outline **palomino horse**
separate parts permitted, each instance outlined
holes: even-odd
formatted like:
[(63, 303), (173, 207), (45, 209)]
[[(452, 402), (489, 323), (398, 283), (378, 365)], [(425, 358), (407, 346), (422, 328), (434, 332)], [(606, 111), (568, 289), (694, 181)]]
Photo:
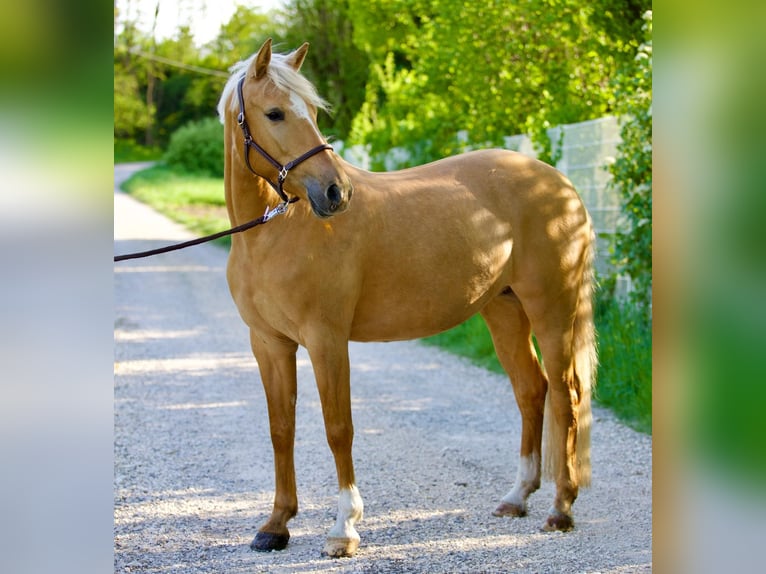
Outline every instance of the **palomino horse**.
[[(556, 496), (544, 530), (570, 530), (573, 526), (571, 507), (580, 486), (590, 483), (590, 391), (596, 365), (591, 299), (594, 235), (589, 217), (571, 182), (550, 166), (507, 150), (475, 151), (395, 173), (371, 173), (354, 167), (335, 155), (317, 128), (316, 113), (325, 103), (299, 71), (309, 44), (287, 55), (272, 54), (270, 39), (250, 59), (235, 66), (217, 107), (225, 129), (225, 188), (227, 208), (233, 226), (255, 218), (282, 202), (282, 215), (256, 230), (233, 236), (227, 272), (231, 293), (246, 324), (265, 390), (274, 452), (276, 490), (272, 514), (250, 544), (256, 550), (284, 549), (289, 539), (287, 523), (298, 511), (293, 453), (295, 432), (296, 350), (302, 344), (310, 356), (321, 401), (327, 439), (335, 460), (339, 490), (337, 521), (330, 530), (323, 553), (332, 556), (353, 556), (360, 539), (354, 524), (362, 518), (363, 502), (355, 483), (348, 341), (389, 341), (424, 337), (450, 328), (481, 312), (490, 330), (498, 357), (510, 378), (523, 421), (519, 465), (515, 483), (492, 513), (497, 516), (525, 516), (528, 496), (539, 487), (542, 470), (556, 481)], [(530, 337), (534, 330), (546, 367), (540, 366)], [(545, 461), (541, 456), (544, 417), (546, 438)]]

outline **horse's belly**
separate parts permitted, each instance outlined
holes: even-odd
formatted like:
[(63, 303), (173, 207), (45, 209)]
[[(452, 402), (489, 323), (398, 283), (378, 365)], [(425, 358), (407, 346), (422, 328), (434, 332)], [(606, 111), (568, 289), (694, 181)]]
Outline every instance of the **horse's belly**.
[(480, 306), (470, 311), (466, 310), (462, 313), (457, 313), (434, 315), (426, 319), (413, 320), (410, 318), (404, 321), (386, 319), (382, 320), (353, 323), (349, 340), (364, 342), (385, 342), (417, 339), (430, 336), (447, 330), (460, 324), (478, 312), (482, 308)]
[(425, 337), (447, 330), (463, 322), (479, 311), (506, 286), (508, 259), (511, 250), (509, 245), (493, 250), (478, 251), (464, 261), (452, 259), (424, 261), (415, 260), (404, 269), (400, 269), (385, 278), (378, 274), (363, 287), (353, 318), (350, 339), (358, 341), (381, 341), (404, 340)]

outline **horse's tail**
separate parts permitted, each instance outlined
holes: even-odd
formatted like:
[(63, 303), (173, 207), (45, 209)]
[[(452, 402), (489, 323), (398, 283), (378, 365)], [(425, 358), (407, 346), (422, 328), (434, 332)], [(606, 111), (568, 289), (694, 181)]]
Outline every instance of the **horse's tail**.
[[(585, 487), (590, 486), (591, 478), (590, 446), (590, 433), (592, 420), (591, 407), (591, 391), (595, 387), (597, 366), (598, 365), (593, 300), (595, 288), (594, 260), (595, 256), (595, 233), (591, 231), (590, 241), (584, 254), (583, 269), (577, 307), (573, 327), (573, 357), (574, 377), (579, 397), (579, 403), (577, 415), (576, 471), (578, 485)], [(551, 411), (549, 391), (546, 396), (544, 420), (544, 444), (549, 445), (559, 443), (557, 436), (566, 429), (558, 429)], [(555, 479), (560, 462), (555, 456), (555, 449), (547, 447), (543, 449), (543, 475), (549, 479)]]

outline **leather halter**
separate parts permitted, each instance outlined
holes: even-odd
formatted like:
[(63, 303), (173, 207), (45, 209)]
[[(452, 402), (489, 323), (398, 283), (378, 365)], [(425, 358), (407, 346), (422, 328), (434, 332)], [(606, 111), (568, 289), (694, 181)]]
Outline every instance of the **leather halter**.
[[(243, 92), (243, 85), (246, 75), (243, 75), (239, 80), (237, 87), (240, 111), (237, 117), (237, 122), (243, 131), (245, 150), (245, 161), (248, 168), (252, 173), (266, 180), (278, 194), (284, 202), (291, 203), (298, 200), (298, 197), (289, 200), (283, 189), (283, 184), (290, 170), (311, 157), (325, 150), (333, 150), (333, 147), (326, 143), (319, 145), (293, 160), (284, 165), (281, 164), (254, 141), (245, 118), (245, 110)], [(249, 153), (251, 147), (259, 153), (273, 166), (278, 170), (278, 175), (277, 184), (256, 172), (251, 165), (249, 158)]]

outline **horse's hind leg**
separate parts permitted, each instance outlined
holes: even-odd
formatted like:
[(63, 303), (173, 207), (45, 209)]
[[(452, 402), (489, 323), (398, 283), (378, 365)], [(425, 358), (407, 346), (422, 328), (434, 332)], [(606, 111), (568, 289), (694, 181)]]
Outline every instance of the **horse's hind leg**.
[(512, 488), (503, 498), (493, 514), (497, 516), (524, 516), (527, 512), (527, 497), (540, 487), (541, 467), (541, 446), (544, 408), (547, 383), (540, 367), (531, 339), (530, 323), (516, 295), (510, 292), (499, 296), (489, 303), (481, 313), (490, 330), (498, 359), (510, 378), (522, 419), (522, 431), (520, 457), (516, 480)]
[(295, 409), (297, 390), (296, 357), (297, 345), (291, 342), (262, 338), (258, 333), (251, 331), (251, 341), (253, 352), (257, 361), (267, 400), (271, 437), (274, 454), (276, 491), (272, 513), (269, 519), (259, 530), (251, 544), (251, 549), (260, 551), (283, 550), (286, 546), (290, 536), (286, 524), (297, 512), (298, 507), (294, 463)]
[(544, 472), (556, 481), (556, 495), (553, 506), (543, 527), (544, 530), (570, 530), (574, 525), (571, 508), (581, 486), (587, 486), (590, 481), (590, 389), (592, 372), (595, 368), (595, 353), (589, 297), (589, 283), (584, 282), (583, 294), (571, 289), (552, 297), (525, 300), (525, 308), (529, 316), (541, 350), (549, 385), (545, 413), (545, 459), (543, 465)]

